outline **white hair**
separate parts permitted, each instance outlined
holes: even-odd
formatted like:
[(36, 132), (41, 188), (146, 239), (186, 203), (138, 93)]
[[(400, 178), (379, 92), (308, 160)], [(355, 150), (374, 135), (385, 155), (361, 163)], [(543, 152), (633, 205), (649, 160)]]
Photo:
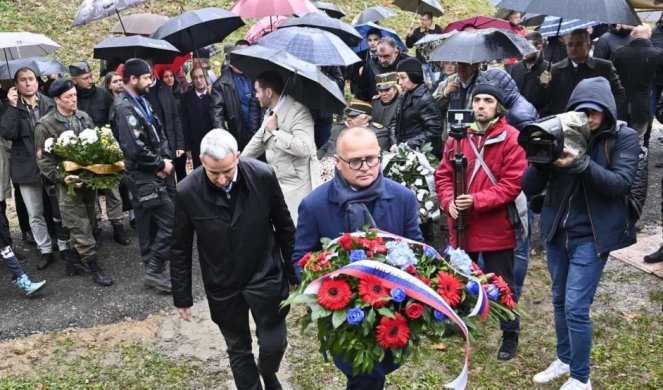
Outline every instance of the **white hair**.
[(224, 129), (213, 129), (206, 134), (201, 141), (200, 152), (201, 157), (204, 155), (208, 156), (217, 161), (220, 161), (224, 159), (230, 154), (236, 154), (238, 151), (238, 147), (237, 142), (233, 135)]

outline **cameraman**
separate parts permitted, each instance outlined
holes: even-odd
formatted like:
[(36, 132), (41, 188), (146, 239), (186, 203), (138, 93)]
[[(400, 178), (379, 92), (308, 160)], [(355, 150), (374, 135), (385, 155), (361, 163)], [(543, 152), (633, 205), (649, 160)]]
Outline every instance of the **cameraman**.
[[(506, 122), (502, 91), (496, 84), (484, 83), (477, 83), (472, 94), (472, 107), (476, 121), (470, 125), (467, 137), (460, 141), (462, 154), (467, 158), (467, 193), (454, 198), (454, 167), (451, 160), (456, 152), (456, 139), (451, 137), (447, 139), (441, 163), (436, 172), (436, 187), (441, 207), (448, 213), (448, 225), (452, 227), (460, 211), (468, 213), (469, 229), (468, 236), (469, 248), (463, 248), (475, 262), (482, 255), (485, 265), (485, 271), (502, 276), (516, 296), (514, 269), (514, 249), (516, 245), (516, 235), (508, 215), (508, 205), (515, 201), (521, 190), (520, 180), (527, 166), (524, 150), (517, 145), (518, 131)], [(510, 360), (516, 356), (518, 344), (519, 318), (512, 321), (501, 321), (500, 327), (503, 332), (503, 340), (497, 356), (499, 360)], [(458, 238), (455, 230), (450, 228), (452, 246), (458, 244)], [(492, 175), (495, 180), (495, 185), (491, 179)]]
[(562, 388), (568, 389), (591, 388), (589, 377), (592, 328), (589, 309), (610, 251), (626, 247), (636, 242), (634, 225), (628, 219), (628, 195), (637, 168), (639, 145), (637, 132), (616, 121), (617, 107), (608, 80), (602, 77), (583, 79), (573, 91), (566, 109), (587, 113), (590, 131), (590, 137), (586, 154), (580, 156), (576, 150), (564, 147), (562, 157), (549, 166), (531, 165), (526, 171), (522, 181), (523, 189), (527, 195), (534, 195), (548, 187), (541, 215), (540, 232), (545, 241), (548, 266), (552, 281), (555, 328), (557, 339), (557, 359), (545, 370), (534, 376), (534, 382), (547, 383), (570, 372), (571, 377)]

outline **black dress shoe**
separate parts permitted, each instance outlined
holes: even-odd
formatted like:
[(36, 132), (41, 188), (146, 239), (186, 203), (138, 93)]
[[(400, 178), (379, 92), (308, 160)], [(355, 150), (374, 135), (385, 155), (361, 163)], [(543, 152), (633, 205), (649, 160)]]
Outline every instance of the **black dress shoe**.
[(35, 245), (36, 247), (36, 242), (33, 235), (31, 231), (27, 231), (22, 233), (22, 242), (25, 244)]
[(514, 332), (504, 331), (502, 338), (502, 343), (498, 352), (497, 356), (498, 360), (510, 360), (514, 358), (517, 354), (518, 342), (518, 332)]
[(663, 246), (660, 248), (655, 252), (649, 255), (644, 256), (644, 262), (648, 264), (653, 264), (658, 263), (663, 261)]

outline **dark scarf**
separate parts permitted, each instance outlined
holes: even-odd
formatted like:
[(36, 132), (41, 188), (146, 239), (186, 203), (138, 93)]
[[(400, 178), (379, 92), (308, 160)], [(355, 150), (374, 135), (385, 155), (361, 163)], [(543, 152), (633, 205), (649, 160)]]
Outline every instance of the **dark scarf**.
[(345, 232), (352, 232), (364, 229), (365, 224), (373, 228), (377, 226), (366, 204), (373, 202), (382, 195), (384, 189), (384, 185), (382, 173), (380, 173), (376, 180), (369, 186), (360, 190), (353, 190), (342, 176), (337, 169), (332, 184), (337, 193), (341, 210), (345, 213)]

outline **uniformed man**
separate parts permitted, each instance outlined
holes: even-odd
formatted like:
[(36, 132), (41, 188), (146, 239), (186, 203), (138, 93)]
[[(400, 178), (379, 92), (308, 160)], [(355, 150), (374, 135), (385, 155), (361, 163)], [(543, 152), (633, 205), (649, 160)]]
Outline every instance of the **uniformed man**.
[[(78, 110), (83, 111), (89, 115), (93, 121), (95, 126), (101, 128), (109, 124), (109, 112), (114, 100), (110, 93), (103, 88), (99, 88), (95, 86), (89, 64), (85, 60), (69, 66), (69, 70), (76, 88), (78, 103)], [(118, 187), (110, 189), (105, 189), (99, 192), (106, 197), (106, 209), (108, 218), (113, 228), (114, 240), (121, 245), (126, 246), (130, 244), (130, 240), (126, 236), (123, 225), (124, 213), (122, 209), (122, 200)], [(101, 231), (99, 225), (95, 232), (95, 238), (99, 244), (101, 236)], [(101, 211), (97, 205), (98, 210), (97, 215), (97, 221), (101, 220)]]
[(398, 83), (397, 72), (391, 72), (378, 75), (375, 78), (378, 95), (374, 96), (372, 100), (372, 117), (374, 121), (383, 125), (384, 127), (388, 127), (396, 111), (400, 93)]
[[(62, 173), (59, 166), (63, 159), (45, 148), (46, 140), (50, 138), (57, 139), (64, 131), (72, 131), (78, 134), (85, 129), (94, 127), (93, 121), (88, 114), (77, 109), (77, 92), (72, 79), (62, 78), (53, 82), (49, 89), (49, 94), (55, 101), (56, 109), (50, 112), (39, 120), (35, 128), (35, 140), (37, 151), (37, 163), (42, 174), (56, 186), (56, 193), (63, 225), (69, 229), (71, 240), (82, 261), (90, 268), (94, 282), (103, 286), (110, 286), (113, 282), (111, 278), (105, 274), (98, 262), (96, 251), (96, 242), (93, 236), (93, 230), (96, 224), (94, 203), (96, 198), (96, 191), (86, 187), (79, 180), (79, 176)], [(81, 270), (85, 268), (79, 259), (72, 255), (68, 260), (77, 269)], [(67, 185), (75, 182), (75, 193), (71, 195), (67, 193)]]
[(125, 89), (116, 99), (111, 110), (111, 122), (114, 133), (118, 135), (120, 146), (125, 155), (125, 176), (132, 200), (138, 224), (141, 257), (146, 265), (145, 284), (162, 291), (171, 292), (171, 278), (165, 273), (165, 265), (170, 256), (170, 244), (173, 226), (175, 183), (171, 152), (160, 121), (145, 96), (149, 91), (152, 82), (150, 66), (145, 60), (133, 58), (125, 62), (123, 74)]

